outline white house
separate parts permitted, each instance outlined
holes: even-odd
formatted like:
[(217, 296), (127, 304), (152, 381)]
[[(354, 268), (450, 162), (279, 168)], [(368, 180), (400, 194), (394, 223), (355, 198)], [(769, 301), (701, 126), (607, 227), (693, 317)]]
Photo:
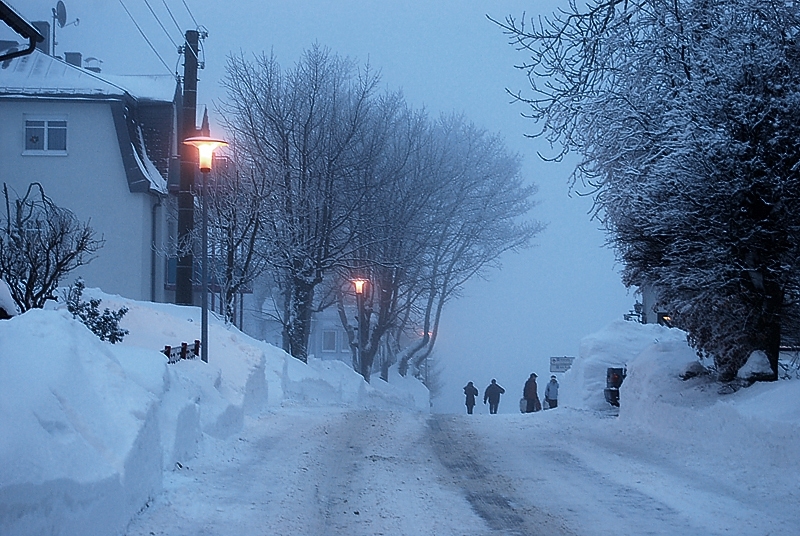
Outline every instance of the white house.
[(45, 192), (58, 206), (71, 210), (82, 223), (86, 221), (105, 242), (92, 262), (73, 273), (63, 284), (73, 283), (72, 277), (83, 277), (87, 286), (139, 300), (168, 301), (171, 297), (165, 289), (168, 231), (165, 201), (168, 194), (167, 178), (172, 157), (177, 154), (177, 113), (180, 101), (179, 84), (174, 76), (111, 76), (81, 67), (81, 54), (65, 55), (70, 62), (52, 57), (37, 49), (32, 54), (0, 62), (0, 187), (4, 183), (22, 196), (31, 182), (41, 183)]

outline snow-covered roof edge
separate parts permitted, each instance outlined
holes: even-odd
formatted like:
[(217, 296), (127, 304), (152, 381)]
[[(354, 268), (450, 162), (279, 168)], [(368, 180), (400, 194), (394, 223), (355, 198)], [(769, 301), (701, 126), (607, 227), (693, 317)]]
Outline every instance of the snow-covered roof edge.
[(114, 75), (94, 72), (53, 57), (37, 49), (30, 55), (0, 62), (0, 96), (44, 96), (69, 98), (80, 97), (107, 98), (111, 97), (128, 98), (138, 101), (173, 103), (178, 81), (177, 75)]

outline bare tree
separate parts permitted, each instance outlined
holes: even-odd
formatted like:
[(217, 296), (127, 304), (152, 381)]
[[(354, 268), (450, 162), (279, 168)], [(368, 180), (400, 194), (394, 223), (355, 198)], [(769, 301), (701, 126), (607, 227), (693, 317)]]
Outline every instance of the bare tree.
[[(382, 177), (382, 188), (366, 188), (371, 193), (359, 209), (357, 220), (363, 222), (364, 231), (357, 236), (357, 258), (342, 270), (341, 278), (346, 281), (339, 292), (338, 311), (353, 351), (353, 367), (369, 381), (379, 351), (383, 351), (380, 367), (382, 379), (388, 379), (388, 366), (399, 359), (402, 375), (412, 366), (417, 376), (433, 348), (444, 304), (454, 297), (466, 281), (497, 261), (503, 252), (525, 246), (541, 226), (533, 222), (521, 221), (532, 205), (533, 187), (524, 185), (519, 175), (519, 157), (507, 152), (502, 141), (471, 125), (461, 116), (444, 117), (433, 123), (424, 115), (406, 109), (382, 129), (392, 133), (391, 143), (384, 146), (376, 168), (368, 175)], [(345, 306), (355, 300), (350, 279), (366, 279), (361, 322), (347, 315)]]
[(263, 230), (266, 225), (267, 205), (270, 201), (271, 183), (265, 175), (260, 173), (243, 158), (238, 158), (238, 146), (233, 142), (234, 159), (221, 161), (215, 165), (213, 177), (208, 193), (210, 221), (209, 238), (214, 279), (219, 287), (222, 310), (226, 320), (235, 324), (234, 301), (237, 294), (249, 288), (256, 279), (269, 268), (269, 260), (263, 242)]
[(47, 300), (56, 300), (55, 292), (61, 279), (68, 273), (92, 260), (92, 255), (102, 247), (104, 241), (95, 239), (95, 234), (87, 222), (81, 224), (70, 210), (59, 207), (46, 195), (40, 183), (31, 183), (24, 196), (12, 198), (8, 186), (4, 184), (5, 213), (0, 234), (0, 277), (8, 283), (13, 298), (22, 312), (35, 308), (42, 308)]
[(520, 160), (518, 155), (508, 152), (501, 138), (476, 127), (461, 116), (440, 117), (433, 130), (437, 145), (436, 165), (430, 169), (430, 179), (436, 186), (436, 195), (431, 199), (426, 225), (430, 232), (425, 239), (424, 271), (420, 274), (416, 310), (415, 330), (422, 335), (403, 349), (399, 364), (400, 374), (405, 374), (410, 365), (417, 376), (421, 365), (428, 358), (434, 347), (444, 306), (459, 293), (468, 279), (483, 275), (488, 268), (498, 266), (502, 253), (527, 247), (531, 239), (542, 229), (542, 224), (525, 218), (534, 204), (535, 185), (526, 183), (520, 175)]
[(283, 72), (273, 56), (260, 56), (252, 62), (240, 57), (229, 57), (225, 82), (228, 97), (221, 107), (229, 130), (235, 133), (242, 151), (259, 172), (270, 178), (272, 196), (264, 234), (272, 267), (281, 274), (278, 279), (284, 286), (284, 348), (297, 359), (306, 360), (315, 289), (344, 257), (350, 258), (353, 237), (359, 228), (351, 224), (350, 216), (365, 194), (354, 178), (364, 164), (361, 139), (378, 79), (369, 69), (357, 71), (352, 63), (315, 44), (290, 71)]
[[(420, 157), (426, 141), (428, 128), (426, 115), (409, 109), (399, 94), (388, 94), (377, 100), (370, 130), (369, 145), (373, 154), (362, 174), (365, 197), (351, 219), (361, 229), (356, 236), (354, 255), (339, 271), (340, 279), (346, 281), (337, 294), (339, 315), (348, 336), (353, 355), (353, 366), (368, 382), (376, 355), (381, 350), (383, 337), (399, 323), (398, 318), (414, 301), (407, 298), (409, 277), (422, 263), (426, 201), (436, 186), (423, 178)], [(357, 331), (358, 321), (353, 324), (345, 312), (344, 301), (348, 295), (350, 304), (354, 300), (352, 279), (366, 279), (364, 302), (363, 334)], [(382, 379), (387, 380), (390, 357), (382, 361)]]

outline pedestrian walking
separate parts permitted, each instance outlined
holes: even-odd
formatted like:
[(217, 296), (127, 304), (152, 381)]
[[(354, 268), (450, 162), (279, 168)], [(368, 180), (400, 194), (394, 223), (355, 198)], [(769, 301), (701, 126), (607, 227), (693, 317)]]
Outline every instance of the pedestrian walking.
[(486, 389), (484, 395), (484, 404), (486, 404), (488, 399), (490, 414), (496, 414), (498, 409), (501, 394), (505, 393), (504, 388), (497, 384), (495, 379), (492, 379), (490, 385)]
[(479, 392), (471, 380), (464, 388), (464, 394), (466, 395), (466, 399), (465, 403), (467, 408), (467, 414), (473, 414), (473, 409), (476, 404), (476, 398), (479, 394)]
[(558, 383), (555, 375), (552, 375), (550, 381), (547, 385), (545, 391), (545, 400), (548, 409), (556, 408), (558, 404), (557, 400), (558, 396), (559, 383)]
[(531, 373), (529, 379), (525, 382), (523, 390), (523, 397), (527, 403), (526, 413), (535, 412), (542, 410), (540, 400), (538, 396), (538, 387), (536, 381), (537, 376), (535, 373)]

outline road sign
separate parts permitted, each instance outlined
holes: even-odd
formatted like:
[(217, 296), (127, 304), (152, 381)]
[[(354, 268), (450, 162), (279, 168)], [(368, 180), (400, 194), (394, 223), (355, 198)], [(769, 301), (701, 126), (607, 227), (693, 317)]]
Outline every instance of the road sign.
[(570, 367), (575, 358), (573, 357), (564, 356), (560, 357), (550, 357), (550, 373), (562, 373), (567, 371)]

